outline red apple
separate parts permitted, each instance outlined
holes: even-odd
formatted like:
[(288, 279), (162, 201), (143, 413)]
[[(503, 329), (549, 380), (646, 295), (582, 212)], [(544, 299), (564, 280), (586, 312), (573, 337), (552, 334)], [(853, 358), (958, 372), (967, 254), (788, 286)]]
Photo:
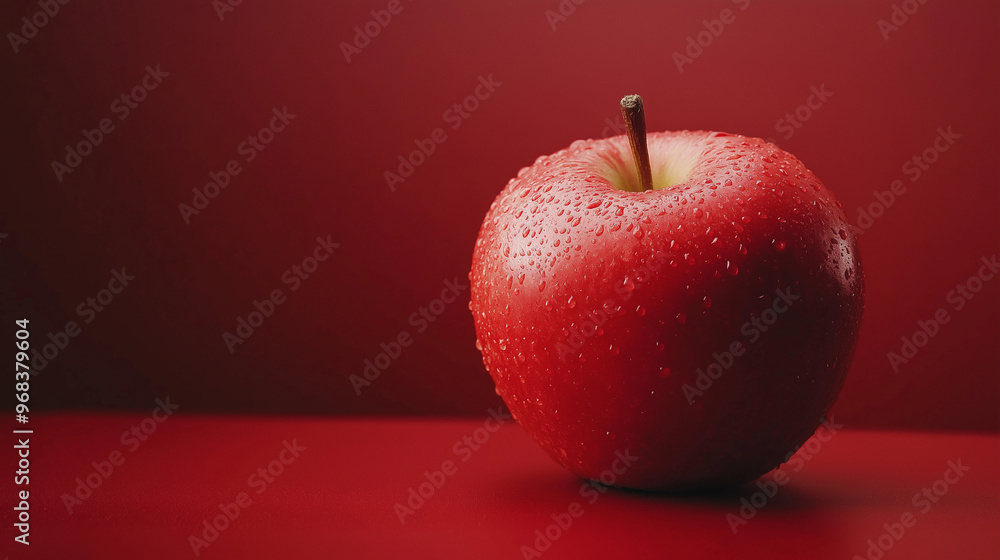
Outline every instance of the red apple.
[[(777, 467), (815, 431), (840, 392), (858, 336), (863, 306), (863, 283), (855, 236), (838, 202), (814, 174), (794, 156), (761, 139), (717, 132), (693, 131), (646, 133), (637, 96), (628, 96), (630, 136), (580, 141), (521, 170), (498, 195), (486, 216), (476, 242), (471, 273), (471, 309), (484, 362), (500, 394), (522, 427), (559, 463), (581, 477), (594, 479), (614, 467), (616, 487), (678, 491), (744, 483)], [(621, 452), (638, 458), (630, 467), (615, 459)]]

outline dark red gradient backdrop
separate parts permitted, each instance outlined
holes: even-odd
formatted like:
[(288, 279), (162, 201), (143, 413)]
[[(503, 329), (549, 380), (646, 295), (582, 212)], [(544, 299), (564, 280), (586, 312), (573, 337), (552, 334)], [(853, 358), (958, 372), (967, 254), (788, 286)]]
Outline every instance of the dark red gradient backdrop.
[[(893, 15), (890, 1), (814, 2), (684, 2), (586, 2), (552, 27), (545, 10), (557, 10), (559, 2), (408, 2), (349, 63), (342, 48), (387, 2), (244, 2), (220, 18), (210, 1), (167, 2), (68, 3), (16, 51), (4, 45), (4, 179), (0, 216), (4, 336), (10, 338), (14, 317), (28, 316), (36, 348), (72, 320), (83, 330), (38, 371), (31, 399), (49, 408), (147, 407), (163, 394), (190, 410), (340, 414), (481, 415), (498, 400), (476, 350), (466, 290), (420, 333), (409, 318), (455, 280), (466, 286), (475, 236), (489, 203), (519, 168), (578, 139), (611, 134), (619, 97), (636, 91), (645, 97), (650, 129), (712, 129), (772, 138), (811, 168), (839, 198), (852, 221), (898, 178), (907, 188), (861, 238), (867, 285), (867, 312), (853, 367), (834, 413), (849, 426), (995, 430), (998, 422), (998, 280), (990, 281), (959, 311), (946, 298), (997, 252), (1000, 61), (997, 2), (928, 1), (885, 39), (877, 23)], [(914, 357), (894, 371), (886, 355), (943, 306), (952, 318)], [(383, 174), (439, 126), (448, 138), (392, 193)], [(287, 298), (231, 355), (222, 337), (276, 288)], [(414, 341), (358, 396), (349, 379), (404, 330)], [(242, 171), (187, 224), (178, 208), (234, 158)], [(77, 168), (58, 179), (51, 166), (106, 117), (115, 127)], [(736, 18), (680, 72), (672, 55), (728, 8)], [(293, 292), (282, 274), (312, 254), (319, 236), (341, 245)], [(238, 147), (283, 108), (295, 116), (250, 163)], [(120, 267), (135, 277), (101, 313), (80, 316), (77, 306), (106, 286)], [(949, 128), (959, 136), (916, 180), (902, 168)], [(111, 104), (159, 64), (161, 80), (125, 118)], [(38, 11), (36, 2), (16, 1), (0, 7), (2, 29), (20, 33), (20, 18)], [(476, 109), (458, 122), (445, 111), (476, 91), (481, 79), (494, 82)], [(780, 120), (811, 99), (812, 87), (828, 91), (797, 129)]]

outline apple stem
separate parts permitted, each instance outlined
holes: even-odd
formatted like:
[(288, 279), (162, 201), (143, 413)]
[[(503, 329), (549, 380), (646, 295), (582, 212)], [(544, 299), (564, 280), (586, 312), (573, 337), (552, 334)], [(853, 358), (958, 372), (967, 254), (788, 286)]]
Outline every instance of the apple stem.
[(632, 153), (636, 166), (641, 187), (643, 191), (652, 190), (653, 186), (649, 156), (647, 147), (646, 126), (642, 99), (639, 95), (631, 94), (621, 98), (621, 109)]

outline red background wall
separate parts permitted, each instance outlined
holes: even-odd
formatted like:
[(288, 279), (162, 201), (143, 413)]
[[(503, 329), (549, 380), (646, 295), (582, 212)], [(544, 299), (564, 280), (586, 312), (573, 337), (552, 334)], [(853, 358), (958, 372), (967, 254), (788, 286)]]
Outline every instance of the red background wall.
[[(852, 220), (897, 178), (908, 187), (861, 238), (867, 282), (867, 316), (852, 370), (834, 414), (853, 426), (996, 430), (998, 426), (998, 281), (990, 282), (959, 312), (946, 301), (948, 291), (977, 272), (980, 257), (995, 255), (998, 245), (998, 3), (928, 1), (885, 39), (876, 22), (892, 18), (893, 2), (765, 2), (636, 2), (587, 1), (552, 27), (545, 11), (559, 9), (559, 2), (402, 2), (400, 12), (348, 63), (341, 48), (387, 2), (244, 2), (220, 17), (210, 1), (67, 3), (26, 43), (3, 51), (5, 127), (0, 250), (5, 338), (12, 340), (13, 318), (28, 316), (36, 348), (72, 320), (82, 329), (33, 379), (32, 402), (46, 408), (151, 407), (154, 397), (168, 394), (186, 410), (342, 414), (480, 415), (498, 401), (475, 347), (467, 291), (419, 335), (407, 319), (454, 278), (465, 284), (477, 229), (492, 199), (519, 168), (580, 138), (609, 135), (621, 95), (637, 91), (646, 101), (650, 129), (713, 129), (771, 138), (800, 158), (834, 191)], [(221, 336), (274, 289), (283, 289), (288, 299), (231, 355)], [(404, 329), (416, 339), (360, 397), (348, 380)], [(895, 373), (886, 356), (941, 306), (953, 319)], [(178, 208), (231, 159), (241, 160), (241, 172), (187, 225)], [(383, 175), (438, 126), (448, 138), (392, 193)], [(107, 117), (115, 128), (61, 183), (50, 165)], [(736, 18), (680, 73), (672, 57), (725, 8)], [(283, 107), (296, 116), (252, 162), (245, 162), (237, 147)], [(86, 325), (76, 307), (108, 284), (110, 271), (124, 266), (135, 279)], [(294, 293), (282, 273), (311, 254), (319, 235), (341, 245)], [(122, 121), (110, 103), (141, 82), (148, 64), (170, 74)], [(932, 144), (941, 126), (961, 135), (915, 182), (901, 167)], [(475, 91), (480, 75), (501, 83), (455, 131), (443, 112)], [(811, 85), (833, 93), (788, 139), (780, 120), (808, 101)], [(16, 33), (39, 5), (19, 0), (0, 7), (0, 27)]]

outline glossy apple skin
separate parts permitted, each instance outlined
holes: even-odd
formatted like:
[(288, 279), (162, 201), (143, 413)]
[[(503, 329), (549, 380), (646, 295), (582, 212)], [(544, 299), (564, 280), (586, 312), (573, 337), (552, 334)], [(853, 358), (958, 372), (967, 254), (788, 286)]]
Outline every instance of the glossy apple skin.
[[(687, 161), (691, 168), (684, 182), (655, 191), (629, 192), (613, 188), (609, 175), (634, 173), (626, 137), (581, 141), (522, 170), (497, 197), (486, 216), (476, 242), (471, 273), (471, 303), (480, 350), (498, 391), (522, 427), (558, 462), (580, 477), (595, 479), (614, 466), (617, 450), (640, 458), (616, 478), (614, 486), (661, 491), (686, 491), (746, 483), (780, 465), (813, 433), (834, 402), (844, 382), (858, 336), (863, 308), (863, 278), (854, 232), (832, 193), (797, 158), (760, 139), (710, 132), (649, 133), (650, 158), (661, 166)], [(731, 347), (744, 352), (730, 361), (724, 355)], [(778, 293), (786, 293), (787, 302), (771, 307)]]

